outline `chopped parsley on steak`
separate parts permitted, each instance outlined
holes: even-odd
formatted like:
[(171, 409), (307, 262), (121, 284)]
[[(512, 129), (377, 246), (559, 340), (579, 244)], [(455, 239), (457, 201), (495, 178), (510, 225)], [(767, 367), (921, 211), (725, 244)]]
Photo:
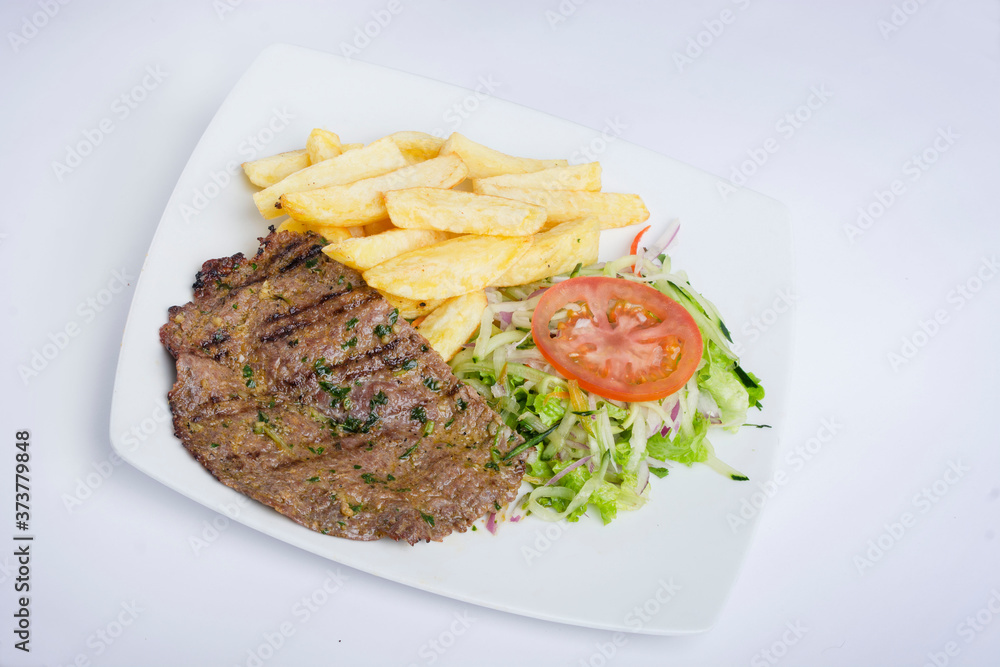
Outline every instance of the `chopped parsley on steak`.
[(250, 263), (241, 255), (207, 261), (196, 277), (194, 301), (169, 309), (169, 321), (161, 328), (160, 339), (176, 360), (177, 380), (169, 395), (176, 434), (195, 458), (220, 481), (316, 531), (352, 539), (439, 540), (456, 530), (464, 531), (478, 518), (514, 497), (524, 471), (523, 455), (497, 467), (489, 452), (503, 423), (474, 390), (459, 381), (444, 361), (376, 291), (366, 286), (357, 272), (324, 256), (320, 236), (290, 232), (271, 232)]

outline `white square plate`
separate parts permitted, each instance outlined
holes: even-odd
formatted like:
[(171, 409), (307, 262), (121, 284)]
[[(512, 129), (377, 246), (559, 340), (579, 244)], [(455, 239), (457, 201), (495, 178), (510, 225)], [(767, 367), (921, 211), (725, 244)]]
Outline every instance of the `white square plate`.
[[(581, 158), (583, 148), (595, 152), (603, 165), (605, 191), (639, 192), (651, 211), (649, 239), (655, 239), (673, 217), (682, 220), (681, 243), (672, 253), (675, 267), (687, 270), (695, 287), (717, 304), (744, 350), (743, 366), (760, 376), (767, 391), (764, 413), (751, 418), (779, 427), (786, 393), (792, 318), (788, 313), (755, 325), (750, 318), (767, 315), (780, 290), (791, 288), (791, 250), (787, 212), (780, 203), (746, 190), (722, 199), (716, 177), (640, 147), (548, 115), (447, 84), (298, 47), (276, 45), (264, 50), (227, 97), (196, 147), (167, 205), (140, 275), (122, 343), (111, 414), (111, 436), (116, 451), (137, 468), (179, 492), (275, 538), (362, 571), (464, 601), (532, 617), (599, 628), (661, 634), (691, 633), (709, 629), (722, 608), (752, 537), (755, 518), (741, 526), (730, 525), (742, 505), (771, 474), (780, 429), (744, 429), (738, 434), (713, 437), (719, 457), (749, 475), (751, 482), (734, 482), (703, 467), (675, 466), (667, 479), (653, 479), (652, 501), (638, 512), (625, 513), (607, 527), (591, 515), (574, 524), (554, 525), (531, 519), (501, 526), (496, 537), (483, 530), (452, 535), (443, 542), (410, 546), (389, 541), (355, 542), (315, 533), (225, 487), (200, 466), (166, 427), (139, 444), (128, 432), (160, 409), (175, 378), (174, 363), (159, 343), (158, 332), (169, 307), (190, 301), (193, 278), (205, 259), (254, 252), (267, 227), (252, 204), (252, 188), (238, 168), (241, 161), (301, 147), (313, 126), (334, 129), (345, 142), (368, 142), (395, 131), (410, 129), (444, 134), (457, 129), (475, 140), (516, 156)], [(624, 255), (635, 229), (604, 232), (602, 259)]]

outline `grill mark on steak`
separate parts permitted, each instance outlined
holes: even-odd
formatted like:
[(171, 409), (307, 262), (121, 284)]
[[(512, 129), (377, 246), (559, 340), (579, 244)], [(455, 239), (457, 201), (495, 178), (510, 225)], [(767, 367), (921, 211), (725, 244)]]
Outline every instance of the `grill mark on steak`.
[[(277, 312), (270, 315), (266, 318), (266, 322), (274, 322), (289, 318), (321, 305), (332, 299), (338, 298), (355, 290), (352, 289), (339, 292), (332, 292), (322, 295), (318, 301), (309, 304), (301, 308), (291, 307), (287, 313), (283, 313)], [(327, 314), (327, 316), (337, 315), (345, 311), (362, 305), (375, 298), (380, 296), (376, 293), (374, 294), (364, 293), (361, 300), (357, 303), (346, 303), (338, 304), (335, 310)]]
[(512, 501), (523, 474), (525, 453), (505, 466), (491, 450), (501, 428), (499, 449), (505, 451), (521, 440), (507, 429), (474, 390), (457, 380), (443, 360), (409, 324), (393, 315), (393, 308), (354, 271), (322, 255), (318, 236), (274, 231), (261, 242), (252, 263), (239, 254), (206, 262), (196, 277), (194, 301), (168, 310), (170, 320), (161, 329), (161, 340), (177, 361), (177, 381), (170, 393), (175, 432), (193, 456), (219, 480), (312, 529), (351, 539), (439, 540), (453, 531), (462, 531), (497, 504)]
[(313, 245), (308, 253), (301, 255), (297, 257), (287, 264), (279, 269), (279, 273), (285, 273), (291, 270), (300, 264), (305, 262), (312, 258), (317, 257), (322, 251), (322, 245)]
[(280, 340), (286, 338), (291, 334), (307, 326), (308, 323), (303, 322), (301, 323), (294, 323), (288, 324), (278, 329), (271, 333), (260, 338), (261, 342), (272, 342), (276, 340)]

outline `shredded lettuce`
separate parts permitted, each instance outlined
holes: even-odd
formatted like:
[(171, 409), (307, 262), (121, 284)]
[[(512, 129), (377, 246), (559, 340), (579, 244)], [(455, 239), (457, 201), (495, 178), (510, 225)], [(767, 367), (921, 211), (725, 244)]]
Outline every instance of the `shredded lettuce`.
[(610, 403), (602, 402), (598, 405), (608, 411), (609, 418), (620, 422), (625, 420), (628, 416), (628, 411), (625, 409)]
[[(561, 478), (561, 485), (574, 491), (579, 493), (592, 477), (592, 475), (584, 464), (575, 468)], [(567, 515), (566, 520), (572, 522), (578, 521), (585, 511), (587, 503), (584, 502), (574, 511)], [(561, 504), (563, 509), (569, 505), (568, 501)], [(568, 464), (560, 466), (564, 469)], [(585, 500), (589, 501), (593, 494)]]
[(540, 291), (568, 277), (560, 276), (521, 286), (488, 291), (489, 302), (474, 342), (450, 361), (455, 374), (478, 391), (526, 441), (543, 438), (527, 458), (524, 494), (509, 510), (551, 521), (576, 521), (593, 507), (606, 525), (622, 512), (638, 509), (650, 498), (649, 476), (667, 477), (671, 462), (688, 466), (702, 464), (738, 481), (747, 477), (719, 460), (708, 437), (714, 427), (738, 431), (751, 407), (760, 408), (764, 393), (758, 378), (742, 369), (730, 348), (731, 336), (714, 305), (693, 289), (683, 272), (671, 273), (669, 257), (662, 255), (655, 261), (643, 258), (641, 275), (632, 274), (633, 256), (614, 262), (574, 268), (572, 276), (605, 275), (646, 283), (679, 302), (696, 320), (705, 342), (702, 363), (688, 383), (676, 393), (658, 401), (632, 403), (613, 401), (582, 391), (575, 382), (559, 375), (538, 352), (530, 333), (531, 317)]

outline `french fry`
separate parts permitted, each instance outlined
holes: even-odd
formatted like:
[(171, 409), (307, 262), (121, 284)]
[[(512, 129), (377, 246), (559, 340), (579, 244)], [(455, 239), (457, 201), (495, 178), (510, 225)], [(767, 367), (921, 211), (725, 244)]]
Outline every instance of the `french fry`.
[[(282, 195), (280, 199), (281, 210), (297, 220), (334, 226), (362, 226), (386, 218), (387, 214), (383, 194), (388, 191), (419, 186), (450, 188), (466, 178), (467, 170), (463, 162), (455, 156), (443, 156), (408, 166), (389, 173), (361, 180), (345, 185), (338, 185), (302, 192), (296, 192)], [(325, 164), (349, 157), (353, 151), (341, 157), (321, 164)]]
[(449, 299), (428, 315), (416, 328), (417, 332), (424, 336), (435, 350), (447, 361), (453, 357), (471, 337), (478, 327), (488, 303), (485, 291), (477, 291)]
[(566, 160), (545, 160), (507, 155), (454, 133), (446, 140), (418, 131), (395, 132), (369, 144), (342, 144), (337, 134), (318, 128), (311, 131), (306, 148), (243, 164), (249, 179), (265, 188), (253, 196), (264, 218), (290, 215), (278, 228), (324, 235), (327, 256), (361, 272), (365, 281), (384, 296), (447, 360), (452, 357), (477, 329), (487, 303), (485, 288), (522, 285), (569, 272), (577, 265), (597, 262), (601, 230), (641, 223), (650, 215), (639, 195), (601, 192), (602, 170), (598, 162), (570, 166)]
[(272, 219), (281, 215), (285, 212), (275, 206), (283, 194), (306, 191), (329, 186), (349, 183), (391, 172), (407, 165), (407, 161), (393, 141), (388, 139), (374, 142), (365, 148), (349, 151), (338, 156), (307, 167), (288, 176), (282, 180), (254, 194), (254, 202), (265, 219)]
[(555, 167), (525, 174), (506, 174), (473, 180), (473, 192), (484, 193), (483, 186), (508, 187), (551, 190), (576, 190), (601, 191), (601, 166), (597, 161), (583, 164), (560, 167)]
[(468, 167), (469, 171), (469, 178), (484, 178), (502, 174), (517, 173), (527, 173), (549, 168), (568, 165), (567, 160), (543, 160), (510, 156), (472, 141), (457, 132), (452, 134), (440, 149), (440, 155), (446, 155), (453, 154), (459, 156)]
[(434, 229), (452, 232), (499, 236), (518, 236), (531, 235), (540, 229), (546, 220), (546, 210), (541, 207), (498, 197), (438, 188), (418, 187), (392, 191), (385, 193), (385, 205), (390, 219), (395, 226), (407, 229)]
[(393, 140), (405, 156), (414, 163), (427, 160), (438, 156), (445, 140), (427, 133), (415, 131), (401, 131), (387, 136)]
[[(359, 271), (363, 271), (382, 263), (398, 255), (446, 240), (450, 235), (445, 232), (419, 229), (396, 229), (372, 236), (360, 238), (349, 238), (336, 241), (324, 247), (323, 252), (333, 259)], [(359, 228), (331, 228), (335, 229), (361, 229)]]
[(384, 298), (399, 311), (399, 315), (408, 320), (412, 320), (429, 314), (440, 305), (444, 302), (444, 299), (428, 299), (424, 300), (416, 299), (409, 299), (379, 290)]
[(349, 229), (343, 228), (325, 228), (313, 226), (303, 222), (287, 219), (277, 227), (277, 231), (293, 231), (303, 233), (312, 231), (320, 235), (330, 242), (340, 241), (351, 237)]
[(598, 259), (600, 232), (600, 225), (594, 217), (562, 223), (548, 231), (536, 234), (532, 245), (524, 255), (502, 275), (492, 282), (493, 286), (501, 287), (525, 284), (571, 271), (579, 264), (586, 266), (595, 263)]
[(480, 183), (481, 190), (485, 193), (540, 205), (546, 208), (548, 216), (544, 228), (548, 229), (560, 223), (585, 217), (596, 217), (603, 230), (633, 225), (644, 221), (649, 218), (649, 212), (639, 195), (630, 194), (578, 191), (555, 191), (501, 187)]
[(306, 143), (306, 149), (309, 155), (310, 164), (317, 164), (323, 161), (342, 154), (343, 150), (339, 136), (332, 132), (320, 128), (316, 128), (311, 131)]
[(280, 181), (295, 172), (309, 166), (309, 155), (305, 149), (282, 153), (252, 161), (244, 162), (242, 167), (251, 183), (262, 188), (268, 187)]
[(532, 237), (493, 237), (477, 235), (465, 235), (399, 255), (362, 273), (365, 282), (376, 289), (412, 299), (442, 299), (481, 290), (501, 275), (529, 249), (532, 243)]
[(386, 219), (377, 221), (364, 226), (363, 228), (366, 236), (373, 236), (396, 228), (389, 219)]

